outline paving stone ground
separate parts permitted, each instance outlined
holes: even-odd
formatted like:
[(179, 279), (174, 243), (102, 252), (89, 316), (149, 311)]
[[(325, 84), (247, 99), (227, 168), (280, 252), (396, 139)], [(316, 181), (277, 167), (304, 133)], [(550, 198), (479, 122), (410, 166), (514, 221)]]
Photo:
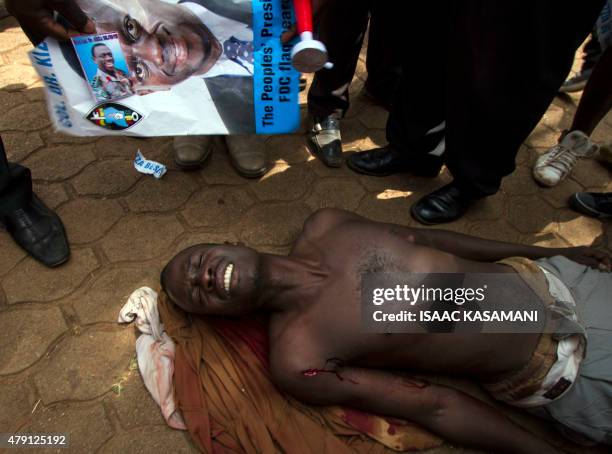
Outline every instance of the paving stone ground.
[[(49, 271), (29, 258), (0, 229), (0, 432), (69, 432), (72, 445), (66, 452), (195, 452), (185, 434), (166, 428), (157, 408), (147, 394), (134, 363), (134, 330), (116, 325), (117, 312), (133, 289), (143, 285), (156, 286), (161, 265), (187, 245), (200, 242), (240, 241), (266, 251), (285, 253), (307, 216), (320, 207), (340, 207), (383, 221), (415, 226), (409, 215), (410, 203), (451, 178), (446, 172), (434, 180), (397, 176), (376, 179), (354, 174), (346, 168), (327, 169), (309, 155), (301, 134), (267, 138), (267, 150), (274, 169), (259, 181), (248, 181), (235, 175), (224, 152), (216, 151), (204, 170), (183, 174), (171, 162), (171, 139), (75, 138), (53, 132), (47, 115), (41, 85), (25, 55), (30, 45), (12, 17), (0, 21), (0, 128), (10, 160), (23, 163), (32, 169), (35, 190), (62, 216), (72, 245), (72, 258), (66, 266)], [(535, 158), (556, 142), (559, 132), (571, 122), (579, 96), (557, 98), (518, 154), (516, 172), (505, 180), (501, 192), (476, 206), (465, 218), (446, 227), (487, 238), (550, 246), (591, 245), (612, 246), (612, 225), (577, 215), (564, 205), (570, 193), (580, 190), (612, 191), (612, 174), (594, 161), (581, 162), (569, 181), (552, 190), (539, 189), (529, 173)], [(359, 95), (365, 75), (362, 57), (353, 88), (353, 104), (343, 124), (347, 153), (384, 143), (385, 112)], [(134, 172), (131, 162), (138, 147), (146, 156), (166, 163), (170, 170), (161, 182)], [(608, 115), (594, 135), (596, 140), (612, 141), (612, 115)], [(434, 452), (464, 452), (447, 445)], [(585, 449), (568, 446), (572, 451), (585, 453)]]

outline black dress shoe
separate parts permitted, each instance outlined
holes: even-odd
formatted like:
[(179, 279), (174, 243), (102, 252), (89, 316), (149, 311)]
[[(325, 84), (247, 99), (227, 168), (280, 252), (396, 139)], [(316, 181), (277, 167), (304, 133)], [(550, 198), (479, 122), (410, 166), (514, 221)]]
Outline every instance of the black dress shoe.
[(369, 150), (352, 154), (347, 160), (347, 166), (356, 172), (372, 176), (388, 176), (393, 174), (406, 172), (411, 173), (417, 176), (428, 177), (434, 177), (438, 175), (442, 165), (442, 161), (440, 157), (431, 155), (421, 155), (417, 158), (413, 155), (407, 155), (390, 146)]
[(68, 243), (63, 225), (59, 217), (44, 204), (34, 193), (29, 205), (19, 209), (2, 218), (2, 221), (13, 238), (28, 254), (48, 267), (55, 267), (67, 261), (70, 254)]
[(458, 219), (464, 215), (470, 207), (478, 198), (471, 195), (460, 189), (455, 184), (450, 183), (424, 197), (411, 207), (411, 213), (414, 218), (422, 224), (429, 225), (451, 222)]
[(339, 121), (334, 115), (322, 118), (314, 118), (313, 125), (308, 137), (308, 145), (314, 155), (329, 167), (339, 168), (342, 163), (342, 147)]

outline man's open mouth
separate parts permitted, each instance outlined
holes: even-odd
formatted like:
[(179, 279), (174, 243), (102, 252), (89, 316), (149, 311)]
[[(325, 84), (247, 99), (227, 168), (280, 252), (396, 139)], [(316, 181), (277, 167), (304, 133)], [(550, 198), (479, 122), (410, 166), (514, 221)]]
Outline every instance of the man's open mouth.
[(234, 267), (235, 266), (231, 263), (226, 266), (224, 273), (223, 283), (224, 285), (224, 289), (228, 296), (230, 295), (231, 285), (231, 280), (233, 273)]

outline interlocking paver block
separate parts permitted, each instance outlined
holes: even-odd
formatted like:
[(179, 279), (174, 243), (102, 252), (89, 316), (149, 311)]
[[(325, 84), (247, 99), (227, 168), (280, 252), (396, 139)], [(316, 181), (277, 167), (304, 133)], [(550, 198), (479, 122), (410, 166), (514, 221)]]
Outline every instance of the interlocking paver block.
[(33, 187), (34, 191), (43, 202), (50, 208), (55, 209), (60, 205), (67, 201), (69, 197), (62, 183), (54, 183), (34, 182)]
[(140, 261), (158, 256), (165, 251), (172, 242), (183, 232), (183, 228), (174, 215), (152, 215), (134, 215), (122, 218), (109, 232), (102, 241), (102, 246), (105, 253), (111, 262), (124, 261)]
[(45, 352), (54, 340), (58, 338), (67, 328), (60, 310), (56, 307), (40, 308), (33, 306), (32, 307), (8, 310), (0, 314), (0, 375), (13, 373), (25, 369), (39, 359)]
[(131, 429), (136, 427), (152, 425), (165, 425), (166, 423), (161, 413), (160, 408), (155, 402), (145, 387), (138, 371), (136, 369), (123, 384), (120, 393), (114, 393), (107, 397), (107, 401), (111, 403), (116, 410), (122, 427), (125, 429)]
[(135, 338), (133, 328), (126, 327), (118, 331), (110, 332), (88, 330), (77, 336), (71, 336), (64, 338), (52, 353), (43, 360), (41, 368), (34, 377), (34, 381), (44, 404), (48, 404), (65, 400), (90, 400), (98, 397), (107, 392), (128, 373), (130, 360), (134, 355), (134, 346)]
[(161, 154), (166, 152), (171, 143), (171, 138), (163, 137), (152, 138), (144, 140), (136, 138), (124, 137), (121, 138), (120, 146), (118, 146), (117, 137), (111, 136), (106, 136), (98, 139), (96, 143), (96, 154), (100, 159), (117, 158), (134, 158), (139, 149), (146, 158), (153, 159), (158, 159)]
[[(21, 104), (26, 104), (26, 97), (22, 92), (18, 91), (14, 92), (4, 91), (0, 90), (0, 104), (5, 111), (13, 108)], [(3, 136), (3, 142), (5, 139), (3, 134)], [(6, 140), (5, 145), (6, 147)]]
[(174, 210), (182, 206), (195, 191), (199, 188), (200, 184), (195, 174), (186, 174), (182, 172), (170, 171), (162, 179), (148, 178), (142, 179), (131, 193), (125, 197), (126, 202), (132, 212), (160, 212)]
[(15, 243), (7, 232), (3, 230), (0, 230), (0, 241), (2, 253), (0, 255), (0, 276), (6, 273), (25, 257), (26, 253)]
[[(26, 387), (22, 384), (0, 384), (1, 391), (0, 394), (0, 421), (0, 433), (7, 433), (16, 431), (27, 419), (31, 414), (31, 405)], [(3, 354), (0, 351), (0, 356)]]
[(201, 227), (216, 227), (232, 225), (237, 223), (249, 207), (255, 203), (251, 196), (249, 196), (246, 190), (242, 188), (207, 188), (205, 187), (195, 194), (190, 200), (181, 213), (190, 225)]
[[(582, 160), (578, 162), (571, 175), (570, 178), (588, 187), (603, 187), (612, 181), (612, 172), (595, 160), (589, 159), (591, 160)], [(612, 135), (610, 139), (612, 141)]]
[(141, 175), (134, 169), (132, 161), (126, 160), (108, 160), (104, 161), (98, 161), (91, 165), (71, 181), (77, 193), (84, 195), (92, 195), (107, 196), (119, 194), (124, 192), (133, 186), (140, 179)]
[(288, 201), (300, 199), (309, 190), (316, 178), (315, 174), (309, 170), (307, 166), (291, 166), (285, 163), (277, 162), (275, 166), (259, 181), (251, 184), (250, 188), (255, 194), (260, 201)]
[(167, 453), (180, 454), (195, 453), (199, 452), (190, 441), (186, 432), (155, 426), (146, 426), (118, 434), (102, 447), (99, 454), (133, 453), (137, 452), (156, 453)]
[(310, 211), (306, 205), (300, 202), (296, 203), (263, 204), (252, 208), (243, 218), (240, 224), (241, 230), (240, 235), (241, 239), (250, 245), (256, 246), (263, 245), (285, 245), (295, 240), (301, 230), (304, 220), (309, 216)]
[(71, 201), (63, 205), (58, 212), (65, 226), (71, 244), (80, 244), (90, 242), (98, 239), (104, 235), (112, 226), (116, 222), (124, 215), (124, 211), (117, 201), (111, 200), (93, 200), (84, 198), (80, 198)]
[(370, 219), (382, 222), (397, 223), (395, 224), (406, 225), (411, 223), (410, 207), (412, 203), (416, 201), (414, 195), (409, 191), (401, 191), (393, 189), (388, 189), (377, 194), (371, 193), (364, 197), (357, 210), (357, 213)]
[(542, 189), (539, 195), (555, 208), (564, 208), (568, 206), (568, 199), (573, 193), (583, 191), (583, 187), (571, 179), (566, 179), (557, 185), (551, 188), (542, 188)]
[(225, 231), (211, 233), (203, 232), (191, 232), (185, 235), (183, 239), (181, 239), (172, 252), (167, 258), (166, 263), (177, 253), (191, 246), (199, 244), (215, 244), (236, 243), (239, 241), (237, 236), (234, 233)]
[(31, 421), (20, 430), (29, 433), (43, 433), (66, 434), (69, 439), (69, 446), (65, 448), (37, 448), (35, 452), (40, 453), (92, 453), (113, 435), (113, 429), (106, 415), (103, 406), (99, 403), (89, 404), (60, 404), (49, 407), (39, 406), (31, 417)]
[(508, 209), (508, 222), (522, 233), (550, 232), (557, 229), (557, 224), (555, 210), (547, 203), (539, 197), (519, 196), (513, 196), (511, 199)]
[(517, 167), (515, 171), (510, 175), (502, 180), (501, 189), (503, 192), (511, 196), (522, 196), (539, 194), (542, 189), (535, 181), (532, 175), (532, 166), (526, 166), (522, 167)]
[(570, 243), (575, 246), (591, 245), (594, 240), (604, 235), (604, 228), (600, 220), (584, 216), (574, 212), (566, 211), (559, 217), (559, 235)]
[(61, 146), (41, 149), (35, 152), (24, 161), (24, 165), (32, 170), (33, 179), (55, 182), (69, 178), (76, 174), (89, 164), (93, 162), (95, 158), (91, 147), (84, 146), (75, 148), (63, 145)]
[(28, 132), (8, 132), (6, 133), (2, 133), (2, 138), (9, 161), (14, 162), (19, 162), (26, 158), (34, 151), (45, 145), (38, 132), (26, 133)]
[(203, 167), (200, 171), (202, 176), (208, 185), (243, 185), (248, 183), (248, 180), (238, 175), (236, 171), (232, 166), (227, 155), (226, 151), (219, 146), (215, 146), (213, 149), (212, 154), (207, 160)]
[(266, 157), (271, 161), (275, 161), (280, 160), (292, 165), (300, 164), (308, 161), (310, 155), (303, 135), (293, 134), (286, 136), (274, 136), (269, 138), (266, 143)]
[(318, 209), (329, 207), (345, 209), (351, 211), (356, 210), (361, 200), (365, 196), (365, 191), (361, 185), (353, 179), (337, 178), (331, 178), (319, 179), (314, 184), (313, 190), (306, 199), (306, 202), (313, 212)]
[[(33, 103), (22, 104), (7, 111), (0, 112), (0, 131), (9, 130), (28, 131), (40, 129), (50, 124), (50, 120), (47, 114), (46, 107), (43, 102), (31, 102)], [(2, 78), (1, 73), (0, 78)]]
[(116, 322), (120, 309), (132, 292), (142, 286), (148, 286), (155, 289), (159, 286), (159, 274), (161, 270), (154, 267), (141, 267), (136, 263), (132, 265), (125, 265), (96, 276), (94, 282), (88, 287), (68, 298), (67, 302), (71, 303), (77, 314), (81, 323), (86, 324), (98, 322), (105, 322), (112, 323)]
[(70, 260), (64, 265), (56, 269), (49, 269), (30, 258), (22, 261), (3, 278), (2, 285), (9, 303), (24, 301), (51, 301), (67, 295), (76, 289), (86, 278), (89, 274), (99, 266), (98, 260), (91, 249), (80, 249), (72, 248)]

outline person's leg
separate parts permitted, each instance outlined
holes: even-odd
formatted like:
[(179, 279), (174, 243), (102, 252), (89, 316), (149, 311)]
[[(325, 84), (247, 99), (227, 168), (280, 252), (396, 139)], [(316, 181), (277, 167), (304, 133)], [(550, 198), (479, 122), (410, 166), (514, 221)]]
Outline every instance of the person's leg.
[(0, 138), (0, 219), (3, 217), (28, 204), (32, 197), (32, 187), (31, 174), (29, 169), (15, 164), (9, 164), (1, 137)]
[(367, 79), (365, 85), (366, 92), (389, 111), (400, 80), (402, 61), (402, 49), (403, 39), (402, 34), (404, 17), (397, 12), (397, 5), (392, 2), (385, 2), (371, 1), (371, 15), (369, 27), (367, 55), (366, 63), (367, 73)]
[(517, 150), (545, 112), (571, 67), (575, 51), (591, 29), (604, 1), (593, 1), (583, 4), (580, 9), (573, 8), (569, 1), (544, 0), (537, 2), (493, 2), (485, 0), (466, 0), (452, 4), (451, 17), (449, 24), (449, 46), (446, 81), (446, 145), (445, 162), (454, 178), (453, 182), (424, 197), (412, 207), (411, 213), (420, 223), (433, 224), (453, 221), (461, 217), (477, 199), (494, 194), (498, 191), (503, 177), (514, 171)]
[(349, 108), (349, 88), (354, 75), (368, 22), (368, 0), (360, 0), (349, 2), (341, 0), (334, 0), (321, 13), (318, 22), (318, 38), (326, 45), (333, 68), (320, 70), (316, 73), (308, 95), (308, 104), (311, 126), (308, 136), (308, 145), (313, 154), (329, 167), (339, 167), (342, 163), (342, 140), (340, 130), (340, 120)]
[(593, 69), (597, 63), (601, 55), (602, 51), (597, 34), (596, 29), (594, 29), (584, 47), (584, 51), (582, 57), (583, 61), (580, 71), (574, 76), (567, 79), (558, 90), (563, 93), (569, 93), (583, 90)]
[[(382, 176), (400, 172), (410, 172), (424, 176), (437, 176), (443, 161), (437, 156), (427, 154), (434, 150), (444, 136), (443, 123), (445, 119), (446, 93), (445, 89), (447, 49), (448, 14), (449, 0), (439, 2), (420, 2), (418, 6), (410, 7), (409, 15), (399, 9), (395, 11), (396, 17), (388, 20), (391, 24), (381, 24), (392, 28), (398, 20), (404, 22), (400, 31), (402, 40), (395, 45), (402, 60), (401, 74), (386, 127), (388, 146), (356, 153), (349, 157), (347, 164), (355, 171), (369, 175)], [(374, 8), (373, 14), (380, 10)]]
[(342, 117), (349, 106), (348, 90), (354, 75), (368, 22), (369, 12), (369, 2), (365, 0), (360, 0), (348, 2), (340, 0), (333, 0), (322, 12), (319, 18), (317, 26), (317, 38), (327, 46), (330, 61), (334, 65), (332, 69), (324, 69), (316, 73), (308, 94), (308, 109), (311, 116), (316, 118), (325, 117), (335, 113)]
[[(449, 62), (446, 146), (447, 150), (446, 164), (454, 177), (456, 184), (477, 197), (496, 194), (503, 178), (514, 171), (516, 154), (520, 146), (542, 117), (558, 90), (572, 64), (575, 51), (591, 29), (603, 5), (602, 1), (583, 2), (580, 8), (574, 8), (570, 1), (546, 0), (535, 2), (492, 2), (485, 0), (464, 1), (457, 16), (451, 41), (462, 51), (451, 52)], [(524, 67), (532, 68), (528, 73)]]
[[(536, 181), (542, 185), (550, 187), (557, 185), (571, 173), (578, 160), (596, 155), (599, 146), (591, 141), (589, 137), (602, 119), (612, 107), (612, 91), (609, 86), (612, 79), (612, 48), (608, 47), (595, 67), (585, 87), (570, 129), (562, 134), (557, 145), (552, 147), (538, 158), (533, 169), (533, 175)], [(582, 198), (584, 204), (593, 204), (600, 199), (605, 202), (606, 198), (596, 197), (587, 193), (578, 193), (575, 197)], [(569, 202), (580, 205), (579, 199), (573, 198)]]
[(69, 248), (63, 225), (58, 216), (47, 207), (32, 191), (31, 175), (29, 169), (16, 164), (9, 164), (2, 141), (0, 136), (0, 221), (6, 228), (8, 232), (19, 245), (34, 258), (49, 267), (57, 266), (67, 261), (69, 257)]
[(578, 130), (590, 136), (599, 123), (603, 118), (612, 108), (612, 90), (611, 86), (612, 76), (612, 45), (603, 52), (586, 85), (578, 107), (570, 130)]

